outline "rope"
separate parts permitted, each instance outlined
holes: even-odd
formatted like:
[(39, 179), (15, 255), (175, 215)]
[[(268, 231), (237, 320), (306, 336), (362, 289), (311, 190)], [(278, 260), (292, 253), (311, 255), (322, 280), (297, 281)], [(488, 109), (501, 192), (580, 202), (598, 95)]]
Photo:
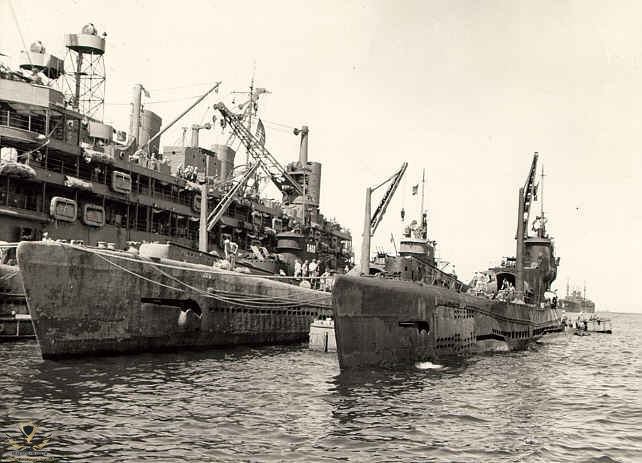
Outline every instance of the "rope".
[[(151, 260), (141, 259), (130, 259), (126, 258), (125, 260), (151, 265), (156, 270), (167, 278), (189, 289), (193, 292), (202, 296), (220, 301), (225, 303), (245, 306), (253, 308), (261, 308), (282, 309), (299, 307), (304, 305), (321, 308), (331, 308), (330, 304), (322, 304), (320, 300), (328, 298), (326, 294), (316, 295), (313, 297), (305, 299), (291, 300), (286, 298), (277, 296), (259, 295), (248, 296), (243, 293), (237, 293), (225, 291), (216, 291), (216, 295), (209, 291), (198, 288), (185, 282), (161, 269), (159, 265)], [(184, 293), (184, 289), (169, 285), (153, 280), (116, 263), (109, 259), (103, 253), (87, 250), (93, 253), (98, 257), (111, 265), (135, 277), (156, 285)], [(192, 270), (188, 267), (173, 266), (169, 267), (184, 270)], [(117, 258), (122, 256), (109, 255)], [(233, 274), (233, 276), (239, 276), (242, 274)], [(70, 247), (81, 248), (72, 245)]]
[[(210, 292), (193, 286), (179, 279), (157, 267), (153, 267), (164, 276), (178, 283), (203, 296), (234, 304), (261, 307), (283, 308), (296, 307), (302, 305), (311, 305), (315, 304), (321, 307), (330, 307), (326, 304), (319, 304), (320, 300), (326, 298), (326, 295), (318, 296), (308, 299), (290, 301), (286, 298), (277, 296), (259, 295), (246, 296), (244, 293), (236, 293), (224, 291), (216, 291), (216, 296)], [(226, 294), (230, 296), (222, 296), (219, 294)]]
[[(496, 319), (508, 322), (511, 322), (523, 325), (536, 326), (544, 326), (548, 324), (548, 322), (544, 322), (538, 323), (531, 320), (524, 319), (520, 318), (515, 318), (501, 315), (488, 310), (483, 309), (475, 306), (466, 304), (467, 306), (462, 309), (466, 309), (489, 316)], [(435, 305), (448, 307), (453, 308), (462, 308), (458, 305), (454, 305), (450, 303), (439, 303)]]
[(184, 292), (182, 289), (163, 284), (150, 279), (130, 270), (111, 261), (105, 257), (98, 253), (96, 253), (97, 256), (112, 265), (127, 273), (132, 275), (138, 278), (160, 286), (175, 290), (180, 292)]
[[(143, 260), (151, 265), (173, 269), (177, 269), (201, 273), (210, 273), (213, 271), (209, 269), (202, 269), (185, 266), (157, 262), (143, 256), (136, 258), (112, 254), (111, 252), (92, 249), (87, 248), (83, 246), (60, 243), (86, 252), (110, 256), (116, 259), (124, 260), (134, 262), (139, 262)], [(257, 275), (232, 272), (224, 269), (218, 269), (221, 273), (232, 274), (238, 277), (249, 278), (269, 279), (274, 280), (301, 280), (301, 277), (274, 275)], [(318, 276), (320, 277), (306, 277), (306, 279), (320, 279), (324, 277)]]

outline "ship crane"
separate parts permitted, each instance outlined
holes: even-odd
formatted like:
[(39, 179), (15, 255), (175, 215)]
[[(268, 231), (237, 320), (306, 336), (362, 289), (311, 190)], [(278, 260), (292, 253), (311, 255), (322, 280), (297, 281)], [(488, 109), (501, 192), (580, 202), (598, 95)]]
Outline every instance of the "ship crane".
[(246, 147), (248, 153), (256, 162), (261, 164), (261, 167), (284, 196), (284, 201), (297, 194), (303, 196), (304, 192), (301, 186), (286, 171), (274, 157), (240, 120), (239, 116), (233, 113), (226, 107), (224, 103), (220, 102), (214, 105), (214, 109), (218, 110), (227, 124), (229, 124), (233, 131), (236, 135)]
[(522, 190), (523, 194), (520, 195), (521, 207), (523, 214), (520, 219), (522, 221), (521, 230), (524, 238), (528, 238), (528, 225), (531, 211), (531, 207), (537, 193), (537, 187), (535, 184), (536, 170), (538, 158), (538, 153), (535, 152), (527, 179)]
[(210, 232), (221, 218), (238, 192), (252, 176), (261, 163), (262, 162), (257, 162), (248, 169), (239, 181), (235, 183), (233, 187), (227, 192), (207, 217), (207, 231)]
[[(369, 273), (370, 241), (383, 217), (390, 202), (399, 185), (404, 174), (407, 168), (407, 162), (404, 162), (399, 171), (375, 187), (370, 187), (366, 188), (366, 202), (363, 237), (361, 255), (361, 273), (368, 275)], [(388, 183), (390, 182), (387, 190), (371, 217), (371, 196), (374, 191)]]

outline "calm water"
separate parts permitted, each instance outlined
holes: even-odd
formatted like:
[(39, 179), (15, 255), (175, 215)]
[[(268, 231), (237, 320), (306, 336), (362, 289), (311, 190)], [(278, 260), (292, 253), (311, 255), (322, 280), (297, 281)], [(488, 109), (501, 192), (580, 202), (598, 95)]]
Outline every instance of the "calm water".
[[(44, 452), (55, 461), (329, 461), (538, 462), (642, 462), (642, 315), (611, 314), (614, 334), (581, 337), (563, 334), (550, 336), (526, 352), (477, 356), (440, 368), (340, 373), (336, 356), (308, 351), (304, 346), (83, 359), (55, 362), (42, 360), (35, 342), (0, 345), (0, 431), (20, 440), (19, 423), (40, 424), (34, 442), (54, 433)], [(4, 435), (0, 433), (0, 454), (9, 459), (12, 448)]]

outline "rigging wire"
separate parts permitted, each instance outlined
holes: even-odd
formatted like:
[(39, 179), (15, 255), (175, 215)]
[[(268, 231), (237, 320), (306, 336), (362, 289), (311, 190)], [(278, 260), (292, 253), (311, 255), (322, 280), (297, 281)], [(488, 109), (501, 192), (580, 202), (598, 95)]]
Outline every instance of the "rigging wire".
[(21, 39), (23, 47), (24, 52), (26, 55), (28, 59), (30, 64), (32, 64), (31, 59), (31, 57), (27, 49), (25, 40), (24, 39), (20, 25), (11, 0), (9, 0), (8, 3), (14, 19), (15, 24)]
[(193, 84), (178, 86), (173, 87), (155, 88), (149, 88), (150, 92), (153, 91), (175, 90), (177, 89), (192, 88), (208, 85), (211, 85), (211, 82), (207, 82), (203, 83)]

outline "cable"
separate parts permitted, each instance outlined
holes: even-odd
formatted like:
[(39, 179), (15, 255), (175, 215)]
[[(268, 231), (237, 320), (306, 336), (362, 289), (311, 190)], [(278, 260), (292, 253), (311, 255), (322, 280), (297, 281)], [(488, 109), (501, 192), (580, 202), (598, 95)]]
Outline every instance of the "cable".
[(253, 295), (249, 296), (245, 293), (238, 293), (222, 291), (216, 291), (215, 295), (210, 292), (193, 286), (162, 270), (161, 267), (186, 271), (192, 271), (211, 274), (215, 273), (222, 276), (249, 277), (264, 279), (293, 279), (294, 277), (250, 275), (226, 271), (222, 269), (198, 269), (188, 266), (162, 264), (143, 257), (133, 258), (118, 255), (114, 252), (104, 252), (80, 246), (63, 243), (58, 244), (96, 255), (105, 261), (119, 269), (138, 278), (156, 285), (181, 292), (185, 292), (185, 290), (150, 279), (116, 263), (105, 256), (151, 266), (164, 276), (202, 296), (238, 305), (245, 305), (257, 307), (290, 308), (306, 305), (321, 308), (330, 308), (330, 304), (321, 302), (330, 298), (328, 293), (311, 294), (309, 298), (299, 299), (291, 299), (292, 294), (287, 296)]

